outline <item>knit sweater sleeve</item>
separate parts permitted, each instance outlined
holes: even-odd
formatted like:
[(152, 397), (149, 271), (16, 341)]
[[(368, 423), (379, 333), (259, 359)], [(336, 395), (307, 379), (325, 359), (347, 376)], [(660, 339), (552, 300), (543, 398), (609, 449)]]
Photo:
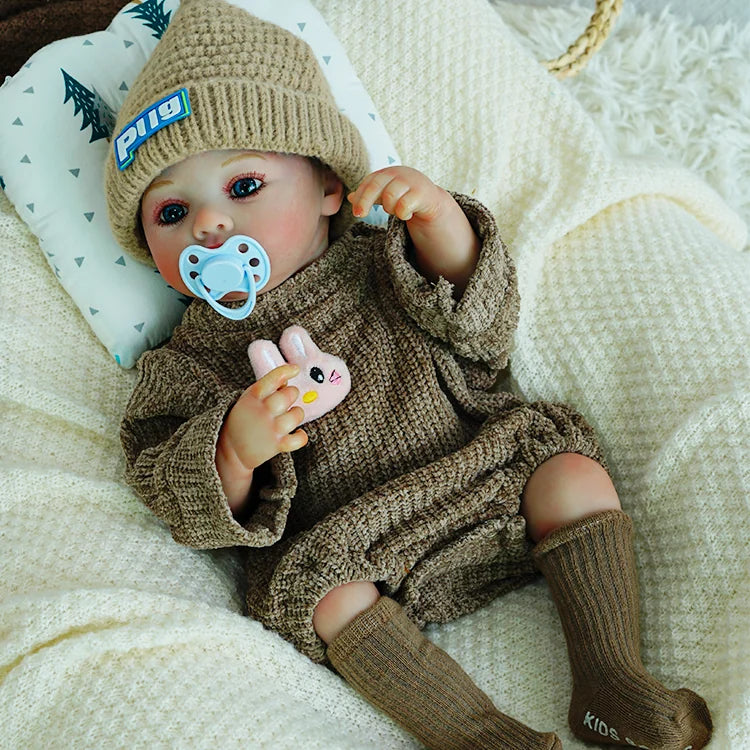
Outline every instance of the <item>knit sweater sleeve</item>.
[(121, 425), (121, 438), (126, 460), (126, 480), (155, 514), (169, 525), (173, 538), (178, 542), (196, 548), (218, 548), (238, 545), (256, 547), (271, 545), (281, 538), (296, 485), (294, 464), (289, 454), (280, 454), (270, 461), (265, 485), (254, 488), (255, 503), (249, 518), (241, 524), (232, 516), (215, 464), (216, 443), (224, 418), (242, 391), (223, 384), (210, 369), (184, 353), (166, 347), (144, 355), (139, 364), (139, 380), (132, 394)]
[(436, 283), (429, 282), (410, 261), (411, 242), (404, 222), (391, 218), (386, 236), (385, 253), (390, 279), (399, 302), (414, 321), (429, 333), (446, 343), (461, 356), (484, 363), (497, 370), (505, 367), (518, 319), (519, 301), (515, 268), (492, 215), (486, 207), (477, 200), (458, 194), (453, 195), (482, 242), (477, 265), (460, 300), (454, 300), (452, 284), (441, 276)]

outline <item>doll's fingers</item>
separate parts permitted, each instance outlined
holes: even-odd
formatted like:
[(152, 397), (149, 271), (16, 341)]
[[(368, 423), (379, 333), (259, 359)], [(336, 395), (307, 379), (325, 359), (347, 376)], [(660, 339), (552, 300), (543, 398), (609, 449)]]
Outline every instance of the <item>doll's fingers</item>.
[(413, 213), (409, 206), (415, 202), (414, 197), (411, 191), (411, 186), (402, 180), (394, 179), (382, 191), (377, 202), (381, 204), (386, 213), (390, 215), (394, 215), (402, 219), (407, 218), (401, 214), (408, 212)]
[(378, 200), (382, 192), (390, 182), (394, 179), (394, 174), (382, 171), (373, 173), (367, 177), (354, 193), (349, 196), (349, 199), (352, 204), (354, 215), (360, 217), (367, 215), (373, 206)]
[(422, 181), (409, 182), (409, 189), (401, 193), (392, 213), (401, 220), (408, 221), (414, 217), (429, 221), (435, 219), (440, 212), (440, 203), (438, 199), (443, 191), (437, 188), (421, 174)]
[(286, 435), (299, 426), (302, 422), (304, 418), (304, 412), (301, 407), (297, 406), (292, 408), (275, 419), (274, 423), (277, 434)]
[(420, 210), (419, 197), (415, 195), (413, 191), (408, 191), (402, 195), (389, 213), (404, 221), (409, 221)]
[(265, 399), (273, 393), (287, 385), (288, 380), (299, 374), (299, 366), (291, 364), (285, 364), (275, 368), (254, 383), (249, 390), (256, 398)]
[(275, 417), (285, 414), (299, 397), (299, 389), (295, 386), (287, 385), (272, 393), (266, 398), (264, 402), (269, 413)]
[(305, 431), (298, 429), (294, 433), (285, 436), (279, 443), (279, 448), (281, 452), (291, 452), (303, 447), (308, 443), (308, 437)]

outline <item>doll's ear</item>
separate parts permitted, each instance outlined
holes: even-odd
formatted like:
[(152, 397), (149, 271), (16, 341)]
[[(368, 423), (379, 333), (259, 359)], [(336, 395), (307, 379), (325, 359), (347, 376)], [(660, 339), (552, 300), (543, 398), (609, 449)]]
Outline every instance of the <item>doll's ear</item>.
[(344, 196), (345, 188), (343, 183), (337, 175), (329, 168), (325, 167), (325, 171), (323, 176), (324, 190), (324, 197), (322, 207), (322, 215), (327, 216), (333, 216), (339, 211), (344, 200)]
[(272, 341), (266, 340), (256, 340), (248, 346), (248, 354), (250, 362), (257, 380), (272, 370), (286, 363), (278, 347)]
[(308, 332), (300, 326), (295, 325), (285, 329), (282, 333), (279, 344), (281, 351), (288, 361), (297, 364), (310, 360), (320, 354), (320, 350), (317, 345), (313, 342)]

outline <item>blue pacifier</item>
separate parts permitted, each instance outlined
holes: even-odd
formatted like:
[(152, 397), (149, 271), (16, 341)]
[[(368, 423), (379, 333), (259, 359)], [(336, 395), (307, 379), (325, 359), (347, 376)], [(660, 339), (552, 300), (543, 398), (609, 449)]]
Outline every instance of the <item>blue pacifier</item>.
[[(207, 302), (211, 307), (222, 315), (233, 320), (245, 319), (251, 312), (256, 304), (256, 293), (267, 283), (270, 276), (270, 261), (264, 249), (256, 240), (244, 235), (235, 235), (226, 240), (224, 244), (217, 248), (211, 249), (198, 245), (190, 245), (181, 252), (179, 260), (179, 271), (182, 279), (190, 291)], [(227, 294), (235, 291), (248, 293), (247, 299), (241, 307), (231, 308), (221, 305), (218, 301)]]

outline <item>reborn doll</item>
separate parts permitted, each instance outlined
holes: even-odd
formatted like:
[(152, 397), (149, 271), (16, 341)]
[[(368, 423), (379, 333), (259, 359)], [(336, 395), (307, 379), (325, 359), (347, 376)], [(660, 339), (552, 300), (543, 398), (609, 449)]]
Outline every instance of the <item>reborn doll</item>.
[[(105, 178), (109, 213), (116, 238), (132, 255), (154, 265), (173, 287), (196, 298), (168, 344), (141, 357), (138, 381), (121, 426), (128, 480), (149, 507), (168, 524), (176, 541), (199, 548), (243, 546), (247, 560), (247, 612), (315, 661), (329, 664), (358, 691), (431, 748), (561, 748), (557, 735), (534, 731), (499, 711), (456, 662), (421, 635), (425, 623), (451, 621), (530, 579), (538, 568), (547, 579), (562, 622), (574, 678), (569, 723), (579, 738), (604, 744), (683, 750), (703, 748), (711, 736), (711, 717), (702, 698), (687, 689), (669, 691), (645, 672), (640, 659), (637, 592), (630, 519), (622, 511), (592, 430), (571, 408), (492, 391), (496, 376), (506, 365), (519, 307), (515, 271), (492, 216), (478, 201), (443, 191), (417, 170), (396, 166), (368, 174), (365, 148), (354, 126), (339, 112), (310, 48), (298, 38), (221, 0), (185, 0), (121, 107)], [(391, 216), (387, 230), (352, 222), (377, 203)]]

